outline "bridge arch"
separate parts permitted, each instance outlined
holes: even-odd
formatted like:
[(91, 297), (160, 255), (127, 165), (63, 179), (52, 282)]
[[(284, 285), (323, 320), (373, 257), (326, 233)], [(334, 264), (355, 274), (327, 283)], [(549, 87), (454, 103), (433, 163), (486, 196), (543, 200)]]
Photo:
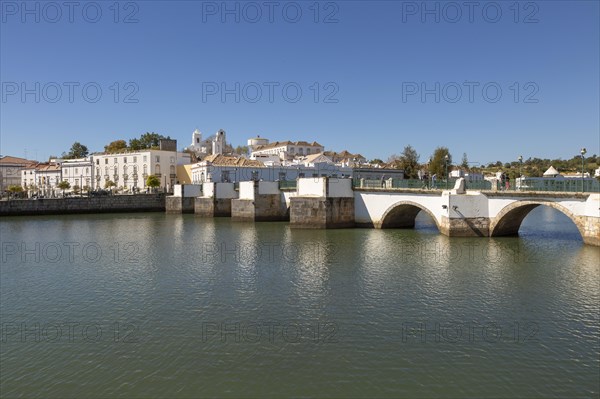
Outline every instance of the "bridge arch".
[(389, 228), (413, 228), (415, 225), (415, 218), (420, 211), (426, 212), (434, 221), (438, 230), (441, 231), (440, 229), (439, 222), (431, 210), (421, 204), (411, 201), (402, 201), (393, 204), (384, 212), (377, 227), (382, 229)]
[(516, 201), (504, 207), (490, 223), (490, 236), (504, 236), (517, 235), (521, 225), (526, 216), (534, 209), (539, 206), (547, 206), (557, 210), (567, 216), (576, 226), (582, 238), (585, 237), (584, 227), (579, 218), (575, 215), (567, 208), (553, 201), (529, 201)]

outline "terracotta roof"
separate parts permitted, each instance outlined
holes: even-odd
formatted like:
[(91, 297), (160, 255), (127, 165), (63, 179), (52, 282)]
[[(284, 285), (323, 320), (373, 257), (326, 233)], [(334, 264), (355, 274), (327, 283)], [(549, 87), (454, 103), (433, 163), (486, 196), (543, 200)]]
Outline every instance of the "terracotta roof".
[(344, 150), (340, 152), (327, 151), (323, 153), (329, 157), (335, 162), (337, 162), (347, 160), (352, 161), (355, 157), (358, 161), (358, 159), (366, 159), (360, 154), (353, 154), (347, 151), (348, 150)]
[(323, 154), (324, 153), (317, 153), (306, 156), (304, 159), (304, 162), (308, 162), (309, 163), (313, 162), (318, 158), (322, 156), (326, 158), (330, 163), (331, 161), (331, 159)]
[(209, 162), (213, 165), (218, 166), (230, 166), (253, 167), (266, 167), (262, 162), (255, 160), (251, 160), (246, 158), (242, 158), (227, 156), (219, 154), (214, 154), (207, 157), (203, 160)]
[(314, 143), (309, 143), (305, 141), (299, 141), (293, 142), (288, 140), (286, 141), (278, 142), (278, 141), (270, 143), (265, 145), (259, 146), (255, 149), (255, 151), (268, 149), (272, 148), (276, 148), (288, 145), (301, 146), (303, 146), (324, 147), (315, 141), (312, 142)]
[(0, 164), (15, 164), (30, 165), (35, 164), (38, 162), (22, 158), (10, 156), (5, 156), (1, 158), (0, 159)]
[(46, 163), (41, 163), (33, 164), (23, 169), (34, 169), (41, 172), (47, 172), (60, 171), (62, 167), (58, 164), (50, 163), (44, 162)]

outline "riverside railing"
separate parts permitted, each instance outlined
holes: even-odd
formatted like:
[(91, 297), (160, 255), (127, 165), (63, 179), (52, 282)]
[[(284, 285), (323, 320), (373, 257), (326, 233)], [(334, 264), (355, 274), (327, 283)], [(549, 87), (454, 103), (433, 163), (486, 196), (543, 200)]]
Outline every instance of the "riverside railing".
[[(377, 179), (355, 179), (353, 182), (353, 187), (358, 188), (380, 188), (403, 189), (433, 189), (442, 190), (447, 188), (449, 189), (453, 189), (457, 179), (441, 180), (432, 181), (431, 179), (427, 180), (413, 179), (389, 179), (385, 180)], [(485, 180), (478, 180), (476, 181), (465, 181), (465, 187), (469, 190), (492, 190), (492, 183)]]
[(596, 179), (583, 179), (575, 178), (553, 179), (532, 179), (523, 178), (517, 179), (516, 186), (512, 180), (510, 190), (523, 191), (543, 191), (566, 192), (600, 192), (600, 182)]

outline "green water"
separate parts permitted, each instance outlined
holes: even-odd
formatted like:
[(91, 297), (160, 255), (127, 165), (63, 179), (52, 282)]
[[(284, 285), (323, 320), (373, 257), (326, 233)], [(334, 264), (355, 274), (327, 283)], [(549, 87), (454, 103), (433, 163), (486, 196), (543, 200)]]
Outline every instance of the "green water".
[(227, 219), (207, 219), (159, 214), (61, 216), (1, 219), (0, 312), (1, 325), (0, 376), (1, 397), (235, 397), (495, 397), (598, 397), (600, 380), (600, 311), (599, 248), (584, 245), (574, 225), (566, 217), (548, 208), (537, 208), (526, 218), (519, 238), (449, 238), (438, 234), (431, 221), (420, 217), (416, 230), (293, 230), (285, 223), (234, 223)]

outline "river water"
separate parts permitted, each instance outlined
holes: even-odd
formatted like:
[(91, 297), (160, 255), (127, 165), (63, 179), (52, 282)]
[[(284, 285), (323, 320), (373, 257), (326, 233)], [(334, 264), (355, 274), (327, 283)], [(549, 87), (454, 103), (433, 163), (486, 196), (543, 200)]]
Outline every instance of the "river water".
[(416, 229), (292, 230), (287, 223), (235, 223), (225, 219), (200, 219), (190, 215), (141, 214), (115, 215), (78, 215), (1, 219), (0, 312), (1, 325), (0, 376), (1, 397), (188, 397), (211, 396), (250, 397), (310, 396), (315, 397), (598, 397), (600, 368), (600, 248), (584, 245), (575, 226), (565, 216), (549, 208), (538, 207), (525, 220), (518, 238), (449, 238), (439, 234), (431, 220), (419, 215)]

